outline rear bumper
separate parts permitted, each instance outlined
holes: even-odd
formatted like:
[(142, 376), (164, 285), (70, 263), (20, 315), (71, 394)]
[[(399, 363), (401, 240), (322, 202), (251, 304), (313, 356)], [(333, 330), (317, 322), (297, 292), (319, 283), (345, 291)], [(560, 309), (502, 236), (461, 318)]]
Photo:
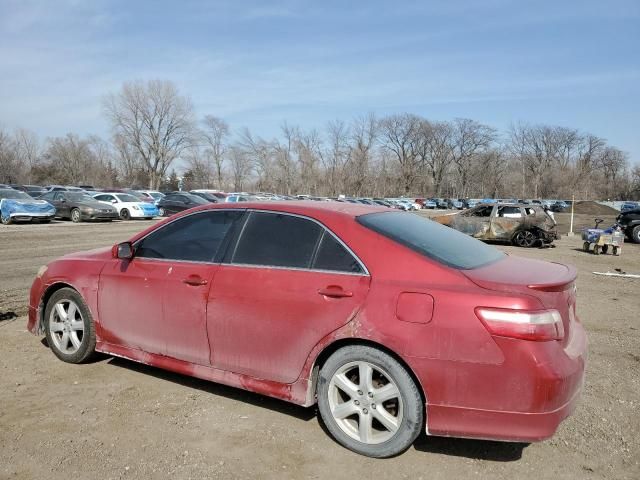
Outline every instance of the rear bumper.
[(426, 359), (406, 358), (409, 364), (417, 375), (424, 389), (427, 402), (427, 433), (431, 435), (523, 442), (539, 441), (551, 437), (556, 431), (562, 421), (574, 411), (578, 403), (584, 382), (587, 354), (587, 337), (580, 323), (572, 324), (571, 337), (564, 347), (557, 342), (534, 342), (495, 337), (495, 342), (504, 354), (504, 361), (499, 364), (479, 364), (460, 362), (443, 362)]
[(443, 406), (429, 406), (427, 413), (428, 422), (427, 431), (429, 435), (517, 442), (533, 442), (545, 440), (553, 436), (557, 430), (561, 422), (573, 413), (579, 401), (581, 389), (574, 391), (572, 398), (558, 409), (546, 412), (530, 413), (484, 410)]

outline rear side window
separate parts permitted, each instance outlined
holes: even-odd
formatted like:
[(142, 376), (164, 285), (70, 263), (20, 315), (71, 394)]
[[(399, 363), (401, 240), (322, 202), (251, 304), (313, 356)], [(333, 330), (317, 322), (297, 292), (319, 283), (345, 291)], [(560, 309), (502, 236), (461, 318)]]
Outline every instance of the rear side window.
[(349, 251), (329, 233), (325, 231), (324, 233), (313, 264), (313, 269), (357, 273), (363, 273), (363, 269), (359, 263)]
[(357, 217), (357, 221), (364, 226), (425, 256), (452, 267), (460, 269), (471, 269), (480, 267), (504, 258), (505, 254), (493, 247), (453, 229), (412, 213), (394, 212), (382, 212), (363, 215)]
[(217, 256), (225, 238), (235, 220), (244, 213), (240, 211), (220, 211), (198, 213), (174, 221), (147, 236), (136, 247), (136, 257), (189, 261), (208, 262), (216, 261)]
[(240, 238), (231, 261), (237, 264), (243, 264), (300, 268), (310, 268), (313, 256), (323, 231), (322, 227), (316, 223), (306, 219), (294, 216), (274, 213), (252, 212), (249, 217)]

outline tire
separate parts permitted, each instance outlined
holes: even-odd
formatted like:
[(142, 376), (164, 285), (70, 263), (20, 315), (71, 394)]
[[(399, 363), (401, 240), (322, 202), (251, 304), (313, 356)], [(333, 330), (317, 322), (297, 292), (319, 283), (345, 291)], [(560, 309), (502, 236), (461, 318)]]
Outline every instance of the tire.
[(630, 237), (633, 243), (640, 243), (640, 225), (637, 225), (632, 229)]
[(159, 216), (162, 217), (166, 216), (166, 212), (164, 208), (160, 207), (159, 210)]
[(595, 255), (599, 255), (600, 253), (600, 247), (596, 244), (595, 246), (594, 244), (593, 254)]
[[(49, 347), (60, 360), (69, 363), (81, 363), (86, 361), (94, 354), (96, 342), (95, 325), (90, 311), (80, 294), (71, 288), (62, 288), (54, 293), (48, 301), (45, 309), (44, 324), (45, 333)], [(69, 318), (69, 313), (73, 310), (73, 318)], [(61, 317), (61, 308), (64, 313)]]
[[(419, 389), (405, 368), (391, 356), (375, 348), (359, 345), (344, 347), (332, 354), (320, 370), (317, 389), (318, 408), (323, 421), (329, 431), (338, 443), (355, 452), (372, 458), (385, 458), (395, 456), (409, 448), (421, 432), (424, 425), (424, 404)], [(361, 381), (361, 376), (368, 380)]]
[(8, 225), (12, 224), (12, 220), (11, 217), (1, 217), (0, 215), (0, 220), (3, 225)]
[(120, 213), (120, 218), (123, 220), (130, 220), (131, 218), (130, 212), (125, 208), (126, 209), (122, 209)]
[(537, 235), (530, 230), (519, 230), (515, 235), (512, 242), (514, 245), (525, 248), (531, 248), (535, 246), (538, 241)]
[(612, 250), (612, 254), (615, 256), (619, 256), (620, 255), (620, 251), (618, 247), (616, 246), (614, 246)]
[(77, 208), (75, 208), (71, 210), (71, 219), (73, 223), (77, 223), (81, 222), (81, 213), (79, 209)]
[(585, 241), (583, 244), (583, 250), (584, 252), (588, 252), (589, 251), (590, 243)]
[(601, 253), (603, 254), (607, 254), (608, 252), (608, 250), (609, 246), (607, 245), (603, 245), (601, 248)]

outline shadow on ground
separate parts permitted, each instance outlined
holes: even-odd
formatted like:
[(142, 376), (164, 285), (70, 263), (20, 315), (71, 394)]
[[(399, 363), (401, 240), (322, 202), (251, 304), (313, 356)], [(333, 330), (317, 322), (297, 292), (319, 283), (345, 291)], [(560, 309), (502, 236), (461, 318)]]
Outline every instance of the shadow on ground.
[[(307, 422), (317, 417), (321, 429), (330, 436), (315, 407), (307, 408), (276, 399), (235, 388), (171, 372), (124, 359), (113, 357), (108, 357), (107, 364), (137, 372), (207, 393), (247, 403), (261, 408), (265, 408)], [(522, 451), (529, 445), (524, 443), (511, 443), (437, 437), (426, 436), (423, 431), (414, 444), (414, 448), (419, 451), (458, 457), (504, 462), (518, 461), (522, 456)]]

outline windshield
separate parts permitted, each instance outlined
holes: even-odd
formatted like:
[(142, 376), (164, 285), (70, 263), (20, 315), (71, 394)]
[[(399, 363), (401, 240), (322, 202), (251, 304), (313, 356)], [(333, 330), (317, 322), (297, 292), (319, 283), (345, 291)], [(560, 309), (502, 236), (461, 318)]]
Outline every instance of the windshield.
[(87, 194), (83, 192), (66, 192), (63, 197), (67, 199), (67, 200), (76, 201), (74, 202), (85, 201), (83, 202), (90, 201), (96, 201), (92, 197)]
[(140, 198), (137, 198), (136, 196), (129, 194), (117, 194), (119, 195), (115, 195), (119, 200), (121, 202), (136, 202), (134, 203), (140, 202)]
[(160, 199), (164, 197), (164, 196), (162, 193), (158, 192), (146, 192), (154, 199)]
[(366, 214), (356, 218), (359, 223), (372, 230), (425, 256), (452, 267), (460, 269), (473, 269), (496, 261), (506, 256), (501, 251), (469, 236), (433, 221), (412, 213), (394, 212), (383, 212), (379, 213)]
[(21, 191), (16, 190), (4, 189), (0, 191), (0, 199), (25, 199), (32, 200), (32, 197)]

